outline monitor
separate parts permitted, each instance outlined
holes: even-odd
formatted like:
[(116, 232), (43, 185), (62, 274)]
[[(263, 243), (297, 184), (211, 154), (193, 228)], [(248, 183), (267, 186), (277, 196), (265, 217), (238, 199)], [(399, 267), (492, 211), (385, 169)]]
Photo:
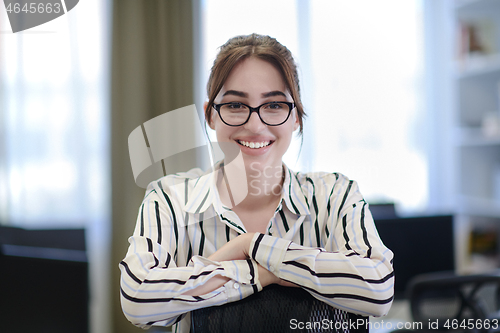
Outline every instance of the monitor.
[(445, 215), (447, 216), (428, 216), (384, 219), (376, 219), (375, 223), (380, 236), (384, 244), (393, 251), (394, 255), (393, 263), (395, 274), (395, 299), (401, 299), (405, 297), (405, 289), (409, 281), (415, 276), (419, 274), (441, 271), (455, 271), (454, 244), (453, 216)]

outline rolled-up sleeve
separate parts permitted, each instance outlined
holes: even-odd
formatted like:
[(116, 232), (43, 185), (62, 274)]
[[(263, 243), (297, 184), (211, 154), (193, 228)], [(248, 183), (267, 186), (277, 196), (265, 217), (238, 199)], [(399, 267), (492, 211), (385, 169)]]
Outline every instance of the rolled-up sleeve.
[[(178, 242), (180, 231), (174, 222), (175, 211), (171, 211), (169, 205), (164, 205), (155, 191), (151, 191), (145, 198), (140, 209), (135, 230), (133, 236), (129, 238), (129, 250), (119, 266), (121, 271), (121, 303), (123, 312), (129, 321), (142, 328), (147, 328), (153, 325), (168, 326), (180, 321), (187, 313), (199, 308), (218, 305), (239, 300), (261, 290), (256, 261), (252, 259), (217, 262), (198, 255), (192, 256), (186, 266), (178, 266), (174, 259), (183, 245)], [(204, 295), (189, 296), (184, 293), (203, 285), (212, 278), (218, 275), (231, 279), (222, 286)]]
[(315, 248), (303, 246), (291, 241), (269, 235), (258, 233), (253, 237), (249, 250), (250, 257), (275, 274), (279, 278), (296, 284), (307, 290), (315, 297), (337, 308), (364, 315), (379, 316), (385, 315), (390, 309), (394, 293), (394, 275), (392, 263), (393, 254), (381, 241), (376, 230), (375, 225), (367, 204), (358, 193), (356, 183), (352, 182), (339, 192), (345, 194), (345, 201), (332, 197), (332, 202), (342, 201), (342, 205), (337, 204), (338, 210), (332, 205), (331, 214), (325, 216), (325, 220), (322, 226), (328, 233), (323, 246)]

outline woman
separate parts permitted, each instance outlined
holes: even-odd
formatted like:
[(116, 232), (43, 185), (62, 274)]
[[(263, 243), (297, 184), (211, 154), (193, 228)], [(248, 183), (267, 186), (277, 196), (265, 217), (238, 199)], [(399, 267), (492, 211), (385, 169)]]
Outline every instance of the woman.
[[(209, 100), (205, 105), (205, 115), (209, 127), (214, 130), (226, 153), (226, 159), (218, 164), (217, 173), (203, 174), (198, 168), (183, 174), (166, 176), (150, 184), (140, 210), (134, 235), (129, 239), (130, 245), (126, 258), (120, 263), (122, 309), (130, 321), (141, 327), (178, 324), (179, 331), (189, 332), (189, 312), (196, 309), (240, 300), (271, 284), (303, 288), (320, 300), (340, 309), (364, 315), (382, 316), (388, 312), (393, 298), (393, 283), (392, 252), (384, 246), (378, 236), (372, 217), (356, 183), (337, 173), (294, 173), (283, 164), (282, 159), (296, 130), (302, 133), (304, 113), (300, 99), (297, 70), (290, 52), (273, 38), (254, 34), (232, 38), (222, 46), (213, 66), (207, 87)], [(232, 146), (242, 158), (241, 166), (227, 160)], [(243, 196), (233, 193), (246, 188)]]

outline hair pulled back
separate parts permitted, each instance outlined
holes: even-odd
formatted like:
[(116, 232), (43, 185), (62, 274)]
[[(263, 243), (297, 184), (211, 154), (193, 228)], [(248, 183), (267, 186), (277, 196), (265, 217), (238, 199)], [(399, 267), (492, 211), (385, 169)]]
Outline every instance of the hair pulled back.
[(304, 111), (300, 96), (299, 80), (298, 76), (297, 67), (290, 51), (275, 39), (268, 36), (256, 34), (237, 36), (230, 39), (221, 47), (212, 67), (207, 86), (207, 93), (209, 100), (205, 112), (205, 116), (207, 120), (211, 119), (214, 101), (235, 65), (247, 58), (254, 57), (268, 62), (275, 66), (282, 75), (284, 81), (291, 95), (296, 106), (299, 123), (299, 134), (302, 135), (303, 129), (303, 119), (306, 115)]

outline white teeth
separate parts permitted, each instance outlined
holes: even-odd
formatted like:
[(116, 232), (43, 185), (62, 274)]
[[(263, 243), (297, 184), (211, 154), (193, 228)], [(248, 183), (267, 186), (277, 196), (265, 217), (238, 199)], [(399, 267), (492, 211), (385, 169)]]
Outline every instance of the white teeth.
[(260, 142), (249, 142), (238, 140), (239, 143), (247, 147), (256, 149), (257, 148), (261, 148), (267, 146), (271, 143), (270, 141)]

